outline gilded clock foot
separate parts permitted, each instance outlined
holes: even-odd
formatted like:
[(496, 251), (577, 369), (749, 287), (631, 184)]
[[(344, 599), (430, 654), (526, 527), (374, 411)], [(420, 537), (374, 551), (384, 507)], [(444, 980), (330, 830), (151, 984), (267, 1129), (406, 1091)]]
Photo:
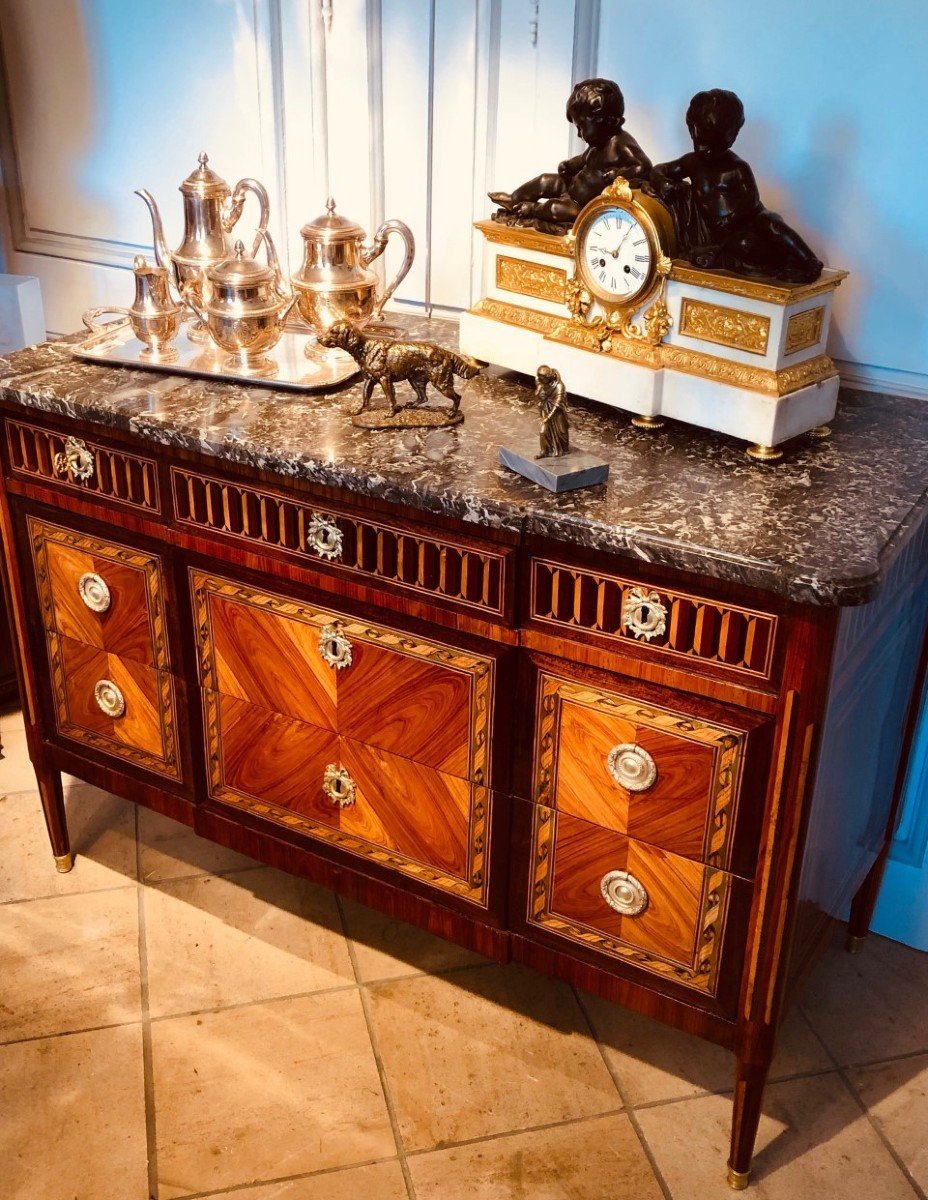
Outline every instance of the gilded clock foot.
[(749, 1184), (750, 1171), (740, 1172), (735, 1170), (729, 1166), (727, 1173), (727, 1180), (729, 1187), (733, 1190), (745, 1190)]
[(809, 430), (809, 436), (814, 439), (819, 440), (826, 440), (832, 436), (832, 431), (829, 425), (823, 425)]
[(663, 428), (666, 423), (665, 419), (659, 417), (644, 415), (636, 415), (631, 418), (631, 422), (634, 427), (644, 430), (657, 430)]
[(758, 444), (751, 444), (746, 450), (746, 454), (752, 459), (756, 461), (770, 463), (778, 461), (783, 458), (783, 452), (779, 449), (775, 447)]
[(848, 953), (854, 955), (858, 954), (862, 951), (866, 938), (865, 936), (848, 935), (846, 943), (846, 949)]
[(67, 873), (73, 868), (73, 856), (70, 852), (64, 855), (54, 857), (56, 870), (60, 873)]

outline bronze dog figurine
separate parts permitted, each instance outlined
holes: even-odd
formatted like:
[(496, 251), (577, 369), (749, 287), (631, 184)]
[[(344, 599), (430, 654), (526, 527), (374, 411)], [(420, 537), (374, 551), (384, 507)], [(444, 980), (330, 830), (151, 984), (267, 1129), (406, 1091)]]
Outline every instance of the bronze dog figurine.
[(469, 357), (425, 341), (394, 341), (364, 335), (346, 320), (334, 322), (327, 332), (318, 334), (319, 344), (328, 347), (336, 347), (346, 351), (355, 360), (364, 378), (361, 413), (367, 409), (375, 386), (379, 384), (389, 401), (391, 417), (398, 411), (394, 383), (407, 380), (418, 398), (412, 403), (419, 408), (427, 404), (427, 388), (429, 384), (453, 402), (452, 412), (457, 412), (461, 398), (454, 385), (455, 375), (467, 380), (478, 374), (482, 365)]

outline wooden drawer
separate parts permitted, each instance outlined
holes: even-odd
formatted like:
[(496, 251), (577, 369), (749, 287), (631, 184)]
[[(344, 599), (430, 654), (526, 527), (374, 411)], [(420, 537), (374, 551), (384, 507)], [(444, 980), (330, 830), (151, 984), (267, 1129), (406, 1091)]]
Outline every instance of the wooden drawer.
[(203, 690), (211, 795), (216, 799), (311, 836), (337, 848), (485, 907), (488, 901), (488, 862), (492, 799), (489, 790), (460, 777), (338, 734), (332, 725), (313, 725), (225, 694)]
[(54, 632), (46, 634), (57, 727), (61, 735), (155, 773), (177, 779), (181, 776), (176, 739), (176, 701), (174, 680), (168, 672), (157, 670), (135, 659), (125, 658)]
[(513, 624), (513, 609), (515, 549), (432, 529), (421, 520), (412, 524), (325, 503), (316, 504), (296, 497), (174, 466), (171, 475), (175, 522), (189, 531), (203, 530), (242, 545), (283, 555), (303, 566), (309, 563), (336, 574), (347, 575), (390, 591), (396, 590), (463, 611), (473, 616)]
[(585, 635), (602, 647), (649, 658), (684, 671), (694, 666), (707, 668), (714, 675), (756, 685), (774, 679), (779, 621), (775, 614), (671, 588), (643, 583), (631, 576), (623, 576), (537, 554), (529, 562), (527, 621), (532, 625), (562, 637), (566, 631)]
[(157, 466), (154, 460), (93, 440), (79, 438), (9, 418), (6, 422), (6, 446), (12, 476), (82, 495), (89, 499), (103, 500), (150, 514), (161, 513)]
[[(496, 672), (495, 651), (481, 654), (340, 614), (191, 569), (200, 659), (200, 682), (204, 688), (325, 729), (387, 753), (484, 786), (490, 783), (491, 720)], [(340, 656), (340, 665), (330, 659)]]
[(529, 889), (523, 900), (528, 935), (537, 929), (563, 945), (576, 947), (607, 960), (620, 962), (710, 996), (716, 996), (723, 981), (730, 993), (738, 987), (737, 956), (743, 945), (745, 920), (750, 900), (749, 882), (540, 804), (519, 806), (531, 815)]
[(747, 875), (752, 873), (772, 735), (772, 719), (704, 700), (691, 700), (673, 692), (588, 670), (569, 676), (551, 660), (538, 660), (532, 794), (535, 801), (682, 856)]
[(101, 539), (29, 516), (27, 524), (35, 569), (41, 614), (45, 629), (113, 654), (163, 670), (169, 669), (169, 653), (165, 630), (163, 603), (163, 572), (160, 558), (109, 540)]

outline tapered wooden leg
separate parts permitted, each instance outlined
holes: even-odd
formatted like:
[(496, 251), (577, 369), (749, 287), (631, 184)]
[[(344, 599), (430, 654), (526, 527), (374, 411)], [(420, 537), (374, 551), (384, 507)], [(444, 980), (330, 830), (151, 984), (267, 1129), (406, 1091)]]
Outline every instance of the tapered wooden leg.
[(760, 1118), (763, 1095), (770, 1064), (769, 1059), (761, 1063), (747, 1062), (739, 1059), (737, 1064), (736, 1083), (734, 1098), (731, 1148), (728, 1166), (728, 1183), (733, 1190), (742, 1190), (748, 1186), (753, 1151)]
[(44, 816), (56, 867), (59, 872), (69, 872), (74, 864), (70, 848), (60, 770), (42, 767), (35, 763), (35, 769)]

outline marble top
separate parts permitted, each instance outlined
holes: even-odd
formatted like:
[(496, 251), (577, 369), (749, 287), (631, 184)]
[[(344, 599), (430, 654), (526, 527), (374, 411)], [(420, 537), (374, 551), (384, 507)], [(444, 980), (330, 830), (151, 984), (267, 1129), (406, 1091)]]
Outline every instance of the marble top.
[[(605, 458), (612, 467), (607, 484), (556, 495), (498, 466), (500, 444), (536, 452), (539, 423), (530, 380), (492, 368), (462, 386), (465, 423), (448, 430), (371, 432), (354, 428), (348, 417), (359, 405), (359, 381), (331, 394), (303, 394), (80, 362), (69, 351), (77, 335), (0, 358), (0, 395), (17, 404), (131, 433), (145, 442), (177, 446), (277, 473), (485, 526), (525, 532), (751, 586), (809, 604), (844, 605), (869, 601), (893, 558), (928, 514), (928, 402), (843, 389), (830, 441), (798, 440), (778, 465), (755, 464), (745, 457), (743, 442), (672, 422), (659, 432), (637, 431), (624, 413), (579, 400), (571, 401), (571, 445)], [(457, 331), (454, 322), (390, 317), (414, 335), (454, 345)]]

